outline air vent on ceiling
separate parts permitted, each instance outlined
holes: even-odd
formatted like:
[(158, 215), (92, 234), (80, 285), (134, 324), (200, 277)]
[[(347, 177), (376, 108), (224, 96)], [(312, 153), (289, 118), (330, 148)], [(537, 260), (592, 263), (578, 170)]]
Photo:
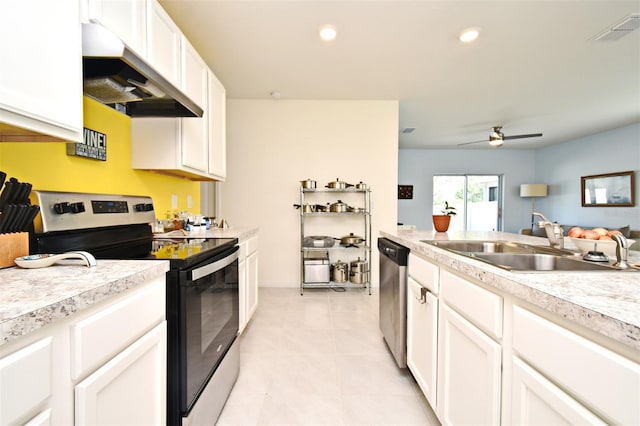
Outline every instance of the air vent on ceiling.
[(415, 128), (411, 127), (406, 127), (408, 128), (403, 128), (401, 129), (401, 133), (405, 134), (409, 134), (415, 131)]
[(615, 24), (597, 35), (592, 39), (598, 41), (610, 41), (617, 40), (640, 28), (640, 13), (632, 13)]

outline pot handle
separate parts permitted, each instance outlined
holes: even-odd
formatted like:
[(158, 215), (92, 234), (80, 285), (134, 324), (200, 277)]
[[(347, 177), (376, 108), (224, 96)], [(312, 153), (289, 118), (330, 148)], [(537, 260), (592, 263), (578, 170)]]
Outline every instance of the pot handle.
[(299, 204), (293, 204), (293, 207), (297, 209), (300, 209), (301, 207), (301, 205)]

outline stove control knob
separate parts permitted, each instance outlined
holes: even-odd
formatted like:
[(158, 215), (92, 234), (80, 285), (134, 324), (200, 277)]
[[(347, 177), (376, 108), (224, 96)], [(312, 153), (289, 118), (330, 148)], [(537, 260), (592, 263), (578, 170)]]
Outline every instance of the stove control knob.
[(58, 203), (54, 204), (53, 209), (56, 213), (61, 214), (69, 213), (71, 210), (70, 203), (68, 202), (60, 202), (62, 203)]
[(135, 211), (140, 212), (153, 211), (153, 204), (149, 203), (139, 203), (141, 204), (136, 204), (134, 207)]
[(72, 213), (81, 213), (86, 211), (85, 206), (83, 202), (78, 202), (70, 204), (70, 209)]

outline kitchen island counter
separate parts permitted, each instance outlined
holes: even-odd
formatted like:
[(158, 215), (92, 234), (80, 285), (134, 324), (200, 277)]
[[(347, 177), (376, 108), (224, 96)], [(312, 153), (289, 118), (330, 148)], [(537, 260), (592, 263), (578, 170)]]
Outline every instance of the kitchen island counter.
[[(466, 232), (450, 231), (446, 233), (439, 233), (429, 230), (400, 230), (393, 232), (380, 232), (381, 236), (386, 237), (409, 248), (412, 252), (420, 255), (440, 265), (476, 280), (503, 293), (525, 301), (633, 349), (640, 350), (640, 272), (536, 272), (530, 273), (512, 272), (421, 242), (421, 240), (494, 240), (513, 241), (536, 245), (548, 245), (548, 239), (501, 232)], [(629, 259), (638, 263), (639, 252), (632, 252)]]
[(169, 261), (117, 260), (98, 260), (96, 266), (90, 268), (80, 264), (57, 264), (50, 267), (35, 269), (24, 269), (17, 266), (0, 270), (0, 345), (18, 338), (55, 321), (94, 305), (99, 302), (163, 275), (169, 270)]

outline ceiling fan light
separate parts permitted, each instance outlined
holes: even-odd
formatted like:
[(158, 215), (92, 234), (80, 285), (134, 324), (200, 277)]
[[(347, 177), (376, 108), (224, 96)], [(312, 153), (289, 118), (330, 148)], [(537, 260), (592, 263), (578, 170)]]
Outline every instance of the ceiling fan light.
[(503, 145), (504, 142), (502, 138), (490, 138), (489, 144), (492, 146), (498, 147)]

